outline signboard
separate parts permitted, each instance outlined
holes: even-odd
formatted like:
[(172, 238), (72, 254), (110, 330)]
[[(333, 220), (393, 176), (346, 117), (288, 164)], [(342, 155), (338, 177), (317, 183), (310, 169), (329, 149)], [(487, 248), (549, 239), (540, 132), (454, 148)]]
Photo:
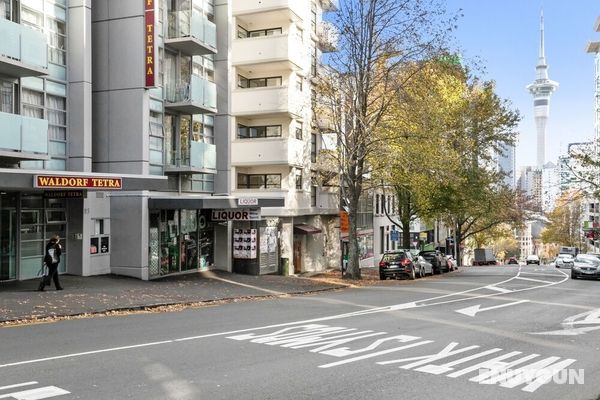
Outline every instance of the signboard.
[(234, 209), (230, 210), (214, 209), (212, 212), (211, 217), (212, 221), (261, 221), (261, 216), (260, 209)]
[(427, 239), (427, 232), (420, 232), (419, 234), (419, 238), (422, 239)]
[(155, 31), (155, 0), (144, 0), (145, 20), (144, 30), (145, 58), (144, 64), (145, 66), (145, 87), (155, 87), (155, 72), (156, 49), (155, 40), (156, 36)]
[(258, 198), (244, 197), (240, 198), (238, 198), (238, 205), (241, 206), (258, 206)]
[(45, 197), (43, 198), (83, 198), (84, 196), (84, 191), (82, 190), (73, 190), (71, 191), (45, 191), (43, 196)]
[(122, 187), (122, 178), (118, 177), (89, 177), (81, 176), (75, 177), (71, 176), (49, 175), (34, 175), (34, 188), (48, 188), (65, 189), (69, 188), (78, 189), (91, 189), (114, 190), (120, 190)]
[(343, 233), (348, 233), (349, 231), (349, 217), (347, 212), (345, 211), (340, 211), (340, 232)]
[(391, 230), (393, 231), (390, 231), (390, 239), (393, 241), (399, 241), (400, 239), (400, 231), (395, 230)]

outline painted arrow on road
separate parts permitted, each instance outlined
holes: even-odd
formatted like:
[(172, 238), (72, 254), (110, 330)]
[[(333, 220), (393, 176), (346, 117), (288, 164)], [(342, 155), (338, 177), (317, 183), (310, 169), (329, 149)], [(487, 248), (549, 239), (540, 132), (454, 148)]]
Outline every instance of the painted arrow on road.
[(477, 305), (465, 308), (459, 310), (455, 310), (455, 312), (463, 314), (469, 316), (473, 317), (478, 313), (490, 310), (506, 307), (523, 303), (530, 301), (528, 300), (522, 300), (518, 301), (499, 305), (485, 308), (482, 308), (481, 305)]
[[(539, 332), (530, 332), (530, 334), (539, 335), (562, 336), (574, 336), (583, 334), (600, 329), (600, 308), (595, 310), (589, 311), (566, 318), (561, 324), (563, 329), (551, 331)], [(575, 325), (588, 325), (590, 326), (579, 327), (575, 327)]]

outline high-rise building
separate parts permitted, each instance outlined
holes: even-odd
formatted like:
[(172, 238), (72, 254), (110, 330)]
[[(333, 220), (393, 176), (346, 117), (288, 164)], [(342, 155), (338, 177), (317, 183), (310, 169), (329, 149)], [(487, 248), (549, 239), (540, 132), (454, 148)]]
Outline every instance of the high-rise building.
[(313, 83), (316, 78), (321, 53), (336, 49), (331, 27), (322, 20), (322, 13), (337, 8), (337, 0), (227, 0), (215, 2), (211, 0), (76, 0), (24, 1), (0, 1), (0, 25), (6, 36), (0, 47), (0, 280), (35, 278), (41, 264), (45, 241), (55, 234), (62, 236), (66, 251), (60, 265), (61, 272), (82, 275), (113, 273), (145, 279), (209, 268), (253, 274), (302, 272), (326, 268), (339, 262), (338, 191), (315, 178), (315, 167), (321, 146), (321, 134), (312, 128)]
[[(600, 141), (600, 41), (590, 41), (586, 47), (587, 52), (595, 55), (595, 59), (594, 62), (595, 66), (594, 85), (594, 119), (595, 139), (597, 142)], [(598, 17), (595, 22), (594, 27), (595, 32), (600, 32), (600, 17)]]
[(497, 165), (497, 169), (504, 174), (503, 183), (508, 187), (512, 189), (516, 187), (517, 178), (516, 173), (516, 164), (515, 149), (515, 145), (505, 145), (500, 153), (496, 157)]
[(548, 66), (546, 62), (544, 38), (544, 21), (542, 12), (540, 18), (540, 41), (538, 58), (538, 62), (536, 66), (536, 78), (527, 88), (534, 98), (534, 108), (537, 138), (537, 168), (542, 169), (545, 164), (545, 145), (547, 129), (547, 122), (549, 115), (549, 110), (550, 98), (552, 94), (558, 87), (558, 83), (549, 79), (548, 74)]

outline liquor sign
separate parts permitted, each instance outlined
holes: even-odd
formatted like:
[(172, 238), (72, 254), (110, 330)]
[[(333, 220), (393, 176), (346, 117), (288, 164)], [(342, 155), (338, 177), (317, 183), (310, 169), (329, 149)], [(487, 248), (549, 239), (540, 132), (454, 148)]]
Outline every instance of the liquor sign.
[(156, 40), (155, 27), (156, 23), (155, 18), (155, 0), (143, 0), (145, 9), (144, 41), (145, 45), (145, 59), (144, 63), (145, 67), (145, 87), (155, 87), (156, 57), (156, 51), (155, 38)]
[(348, 233), (349, 231), (349, 216), (347, 212), (345, 211), (340, 211), (340, 231), (343, 233)]
[(49, 175), (34, 175), (34, 187), (36, 188), (75, 189), (91, 189), (114, 190), (120, 190), (122, 187), (122, 178), (118, 177), (93, 177), (79, 176), (75, 177), (71, 176)]
[(258, 198), (246, 197), (240, 197), (242, 198), (238, 198), (238, 205), (241, 206), (258, 206)]
[(211, 217), (212, 221), (257, 221), (261, 220), (261, 216), (260, 209), (228, 209), (230, 210), (213, 209)]

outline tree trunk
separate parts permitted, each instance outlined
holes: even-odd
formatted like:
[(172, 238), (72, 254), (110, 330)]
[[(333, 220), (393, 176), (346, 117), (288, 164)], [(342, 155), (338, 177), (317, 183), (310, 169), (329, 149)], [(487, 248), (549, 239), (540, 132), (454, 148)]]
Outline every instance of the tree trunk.
[(359, 252), (358, 239), (357, 232), (359, 204), (358, 197), (353, 192), (350, 196), (349, 207), (349, 225), (348, 248), (348, 265), (344, 275), (344, 278), (357, 280), (361, 278)]
[(462, 236), (462, 232), (460, 226), (457, 224), (455, 232), (456, 251), (457, 252), (456, 257), (456, 261), (458, 266), (463, 266), (462, 260), (462, 256), (461, 243), (463, 239)]

